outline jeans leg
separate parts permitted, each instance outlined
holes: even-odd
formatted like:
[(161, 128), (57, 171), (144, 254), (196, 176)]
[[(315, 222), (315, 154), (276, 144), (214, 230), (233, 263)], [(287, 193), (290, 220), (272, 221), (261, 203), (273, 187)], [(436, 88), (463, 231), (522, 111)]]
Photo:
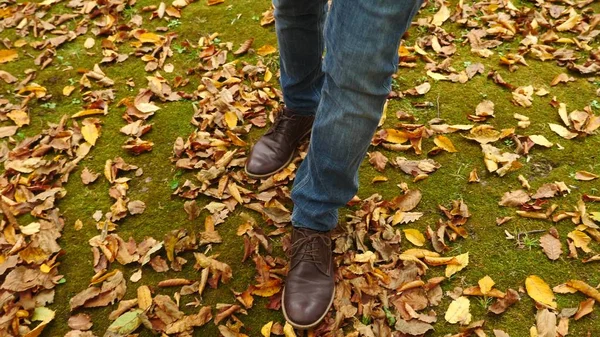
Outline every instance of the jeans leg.
[(274, 15), (280, 55), (281, 86), (283, 90), (284, 100), (286, 107), (301, 115), (315, 115), (320, 99), (320, 95), (323, 83), (322, 60), (324, 46), (323, 35), (323, 29), (326, 16), (326, 8), (327, 0), (273, 0), (275, 9)]
[(309, 151), (297, 173), (292, 193), (294, 205), (292, 220), (293, 226), (325, 231), (335, 228), (338, 221), (338, 209), (346, 204), (358, 191), (358, 169), (365, 155), (380, 118), (385, 100), (391, 89), (391, 75), (397, 71), (398, 57), (397, 52), (400, 40), (421, 5), (421, 0), (334, 0), (330, 9), (325, 28), (325, 43), (327, 51), (324, 62), (324, 81), (321, 100), (313, 127)]

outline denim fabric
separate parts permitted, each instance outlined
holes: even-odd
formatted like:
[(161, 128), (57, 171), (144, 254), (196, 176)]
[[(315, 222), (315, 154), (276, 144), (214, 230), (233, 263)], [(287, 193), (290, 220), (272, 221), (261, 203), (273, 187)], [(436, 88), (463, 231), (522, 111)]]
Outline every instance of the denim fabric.
[(326, 16), (327, 0), (273, 0), (275, 8), (274, 14), (280, 53), (280, 70), (281, 76), (280, 81), (283, 89), (284, 101), (287, 108), (301, 115), (315, 115), (320, 99), (323, 84), (322, 59), (324, 48), (323, 28)]
[[(391, 89), (391, 75), (397, 71), (398, 57), (397, 52), (401, 38), (421, 4), (421, 0), (333, 0), (325, 20), (326, 0), (274, 0), (276, 25), (281, 58), (281, 81), (286, 107), (301, 113), (309, 113), (317, 109), (308, 153), (298, 170), (292, 192), (293, 208), (292, 221), (294, 226), (326, 231), (336, 227), (338, 220), (338, 209), (346, 204), (358, 191), (358, 168), (364, 157), (381, 116), (385, 100)], [(324, 44), (327, 52), (321, 65)]]

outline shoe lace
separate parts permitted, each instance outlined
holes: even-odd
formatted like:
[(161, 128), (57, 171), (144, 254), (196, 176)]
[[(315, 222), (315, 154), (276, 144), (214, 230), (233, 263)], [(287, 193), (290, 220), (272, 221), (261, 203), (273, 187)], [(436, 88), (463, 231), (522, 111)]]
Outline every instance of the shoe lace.
[(270, 134), (276, 132), (280, 132), (284, 130), (286, 124), (285, 121), (292, 121), (296, 118), (293, 116), (287, 115), (282, 112), (280, 113), (279, 113), (270, 129), (268, 130), (266, 134)]
[(331, 240), (327, 235), (318, 233), (310, 234), (305, 234), (301, 232), (303, 236), (295, 241), (292, 245), (288, 255), (289, 258), (294, 258), (295, 262), (291, 269), (300, 262), (304, 261), (317, 264), (319, 269), (326, 274), (328, 274), (329, 266), (328, 264), (324, 264), (324, 260), (322, 257), (325, 252), (321, 251), (320, 247), (326, 247), (326, 249), (331, 249)]

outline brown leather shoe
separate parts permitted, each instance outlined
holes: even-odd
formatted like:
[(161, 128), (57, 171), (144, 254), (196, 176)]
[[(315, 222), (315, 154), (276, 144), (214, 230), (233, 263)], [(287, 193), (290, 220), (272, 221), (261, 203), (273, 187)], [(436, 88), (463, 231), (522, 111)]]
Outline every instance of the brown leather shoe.
[(314, 116), (304, 116), (295, 114), (290, 110), (285, 108), (280, 112), (271, 128), (260, 138), (254, 146), (247, 160), (245, 167), (246, 174), (253, 178), (264, 178), (276, 173), (287, 166), (292, 160), (299, 142), (310, 134)]
[(319, 324), (327, 314), (333, 302), (334, 296), (334, 272), (330, 232), (320, 232), (303, 228), (294, 228), (292, 234), (291, 259), (282, 298), (282, 306), (285, 319), (294, 327), (298, 329), (309, 329)]

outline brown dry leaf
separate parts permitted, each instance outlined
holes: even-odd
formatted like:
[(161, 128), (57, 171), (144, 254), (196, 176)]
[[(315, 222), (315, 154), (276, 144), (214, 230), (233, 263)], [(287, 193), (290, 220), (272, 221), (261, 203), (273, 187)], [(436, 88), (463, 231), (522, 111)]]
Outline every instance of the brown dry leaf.
[(575, 175), (575, 178), (576, 180), (587, 181), (593, 180), (599, 178), (600, 176), (597, 175), (593, 173), (586, 171), (577, 171)]
[(511, 207), (515, 207), (520, 206), (526, 203), (531, 199), (529, 195), (525, 190), (519, 189), (519, 190), (507, 192), (503, 194), (501, 201), (497, 204), (501, 206)]
[(203, 306), (197, 314), (188, 315), (178, 320), (167, 325), (164, 331), (167, 334), (175, 334), (180, 333), (191, 330), (195, 327), (199, 327), (204, 325), (212, 319), (211, 306)]
[(440, 26), (449, 18), (451, 13), (448, 7), (447, 7), (442, 2), (440, 9), (433, 16), (430, 23), (435, 26)]
[(408, 160), (403, 157), (398, 157), (391, 163), (399, 167), (402, 171), (415, 177), (422, 175), (426, 175), (434, 172), (442, 166), (435, 161), (431, 159), (415, 160)]
[(235, 55), (242, 55), (246, 53), (251, 47), (254, 41), (254, 38), (250, 38), (240, 45), (240, 46), (237, 50), (232, 53)]
[(506, 311), (508, 307), (512, 306), (514, 304), (520, 300), (520, 296), (519, 296), (518, 292), (512, 289), (508, 289), (506, 294), (504, 298), (499, 298), (489, 307), (489, 311), (496, 314), (500, 314)]
[(440, 148), (448, 152), (453, 153), (458, 152), (454, 146), (450, 139), (442, 135), (438, 136), (434, 138), (434, 143)]
[(551, 234), (547, 233), (540, 238), (540, 245), (547, 257), (551, 260), (557, 260), (562, 253), (562, 245), (560, 240)]
[(407, 212), (413, 210), (420, 202), (422, 198), (422, 193), (417, 188), (413, 190), (407, 190), (404, 194), (393, 199), (391, 202), (394, 208), (402, 212)]
[(484, 100), (477, 105), (475, 113), (476, 116), (488, 117), (489, 116), (494, 116), (494, 104), (492, 101), (488, 100)]
[(570, 77), (565, 73), (560, 73), (554, 78), (550, 84), (551, 86), (555, 86), (559, 84), (560, 83), (564, 83), (573, 82), (576, 80), (572, 77)]
[(588, 314), (592, 312), (594, 308), (595, 301), (593, 298), (589, 298), (579, 303), (578, 309), (574, 317), (575, 320), (578, 320)]
[(477, 168), (474, 168), (469, 174), (468, 182), (471, 183), (476, 183), (480, 182), (480, 179), (477, 172)]
[(525, 281), (527, 293), (530, 297), (539, 303), (555, 309), (557, 308), (557, 305), (554, 294), (551, 289), (545, 281), (538, 276), (534, 275), (529, 275)]
[(508, 334), (502, 330), (496, 329), (493, 330), (494, 336), (495, 337), (510, 337), (509, 334)]
[(556, 337), (557, 335), (556, 328), (557, 330), (557, 318), (555, 313), (545, 308), (543, 310), (539, 310), (536, 316), (536, 321), (537, 337)]
[(6, 71), (2, 70), (0, 70), (0, 78), (8, 84), (11, 84), (17, 81), (18, 79), (11, 74)]
[(271, 45), (264, 45), (256, 50), (257, 54), (261, 56), (265, 56), (277, 52), (277, 49)]
[(494, 142), (500, 139), (501, 135), (499, 131), (495, 130), (493, 126), (484, 124), (485, 125), (480, 125), (473, 127), (468, 135), (463, 135), (465, 138), (477, 141), (481, 144), (485, 144), (489, 143)]
[(433, 325), (414, 319), (412, 319), (407, 321), (403, 319), (398, 319), (395, 324), (394, 328), (399, 331), (403, 334), (414, 336), (419, 336), (425, 334), (426, 332), (434, 329)]
[(369, 158), (369, 163), (370, 163), (374, 166), (377, 171), (382, 172), (383, 172), (388, 161), (388, 158), (380, 152), (378, 151), (373, 151), (375, 152), (371, 152), (368, 154)]
[(100, 175), (100, 173), (95, 173), (87, 168), (88, 167), (85, 167), (82, 172), (81, 175), (82, 184), (87, 185), (97, 180), (97, 179)]
[(262, 26), (266, 26), (275, 22), (274, 15), (274, 8), (272, 8), (262, 13), (262, 16), (260, 21), (260, 25)]
[(534, 144), (542, 146), (549, 148), (553, 146), (554, 144), (546, 139), (544, 136), (540, 135), (531, 135), (529, 137)]
[(578, 136), (578, 134), (574, 132), (569, 131), (568, 129), (563, 126), (556, 124), (550, 123), (548, 124), (550, 128), (550, 129), (560, 136), (566, 139), (572, 139)]
[(68, 325), (71, 329), (76, 330), (83, 330), (81, 331), (89, 330), (92, 326), (93, 324), (89, 315), (84, 313), (79, 313), (79, 314), (69, 317), (68, 321)]

